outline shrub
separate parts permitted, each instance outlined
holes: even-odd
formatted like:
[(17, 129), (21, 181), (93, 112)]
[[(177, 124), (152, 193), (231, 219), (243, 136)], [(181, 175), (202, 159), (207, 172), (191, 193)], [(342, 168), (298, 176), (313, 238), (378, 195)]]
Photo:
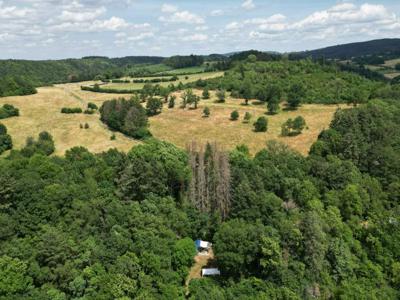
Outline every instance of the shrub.
[(114, 134), (112, 134), (110, 138), (110, 140), (116, 140), (116, 135)]
[(297, 116), (293, 121), (291, 118), (286, 121), (282, 126), (281, 135), (284, 136), (292, 136), (296, 135), (301, 134), (302, 130), (305, 128), (306, 124), (306, 123), (303, 117), (301, 116)]
[(0, 119), (3, 119), (15, 116), (19, 116), (19, 109), (15, 107), (12, 105), (8, 104), (4, 104), (3, 107), (0, 108)]
[(268, 129), (268, 121), (266, 117), (260, 116), (254, 124), (254, 128), (255, 132), (266, 132)]
[(218, 101), (219, 102), (223, 103), (223, 101), (224, 103), (226, 98), (226, 94), (225, 90), (221, 89), (217, 91), (216, 94)]
[(82, 109), (78, 107), (72, 108), (68, 108), (64, 107), (61, 109), (61, 113), (66, 114), (71, 114), (82, 113)]
[(87, 106), (87, 108), (93, 110), (97, 110), (98, 108), (98, 107), (95, 103), (89, 102)]
[(208, 89), (206, 88), (205, 88), (202, 93), (202, 98), (204, 99), (208, 99), (210, 98), (210, 94)]
[(158, 98), (157, 98), (152, 97), (147, 100), (146, 105), (147, 114), (150, 116), (153, 116), (158, 114), (161, 113), (163, 105), (163, 102)]
[(175, 104), (176, 96), (174, 95), (172, 95), (169, 97), (168, 108), (172, 109), (170, 108), (174, 108)]
[(235, 121), (239, 119), (239, 112), (236, 110), (232, 111), (232, 112), (230, 116), (230, 119), (233, 121)]
[(250, 122), (252, 115), (250, 114), (252, 113), (246, 112), (244, 116), (243, 122), (245, 123), (249, 123)]
[(48, 156), (55, 152), (55, 147), (54, 142), (52, 136), (48, 132), (44, 131), (39, 134), (39, 138), (36, 142), (32, 137), (28, 137), (26, 142), (26, 146), (21, 150), (22, 155), (27, 156), (25, 157), (30, 157), (37, 153)]
[(89, 129), (89, 124), (87, 123), (85, 123), (84, 127), (85, 129)]
[(209, 107), (205, 107), (203, 110), (203, 116), (205, 117), (209, 117), (210, 115), (210, 111)]
[(84, 114), (87, 114), (91, 115), (95, 113), (95, 110), (91, 109), (86, 109), (84, 112)]

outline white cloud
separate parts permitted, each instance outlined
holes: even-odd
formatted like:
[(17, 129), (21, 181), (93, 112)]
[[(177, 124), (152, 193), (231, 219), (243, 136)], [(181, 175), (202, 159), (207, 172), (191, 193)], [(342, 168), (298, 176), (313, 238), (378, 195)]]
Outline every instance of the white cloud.
[(0, 18), (4, 19), (8, 19), (23, 18), (34, 12), (34, 10), (26, 7), (20, 8), (16, 6), (4, 6), (4, 2), (0, 0)]
[(159, 17), (159, 21), (161, 22), (168, 23), (178, 23), (197, 24), (201, 24), (205, 23), (204, 19), (201, 17), (188, 11), (178, 11), (168, 16), (163, 16)]
[(214, 17), (221, 16), (224, 14), (223, 10), (219, 9), (218, 9), (211, 11), (210, 15)]
[(254, 5), (253, 0), (245, 0), (242, 4), (242, 8), (246, 9), (247, 10), (251, 10), (255, 8), (255, 3)]
[(202, 26), (196, 26), (195, 29), (197, 31), (204, 31), (209, 29), (209, 27), (205, 25), (200, 25)]
[(173, 13), (177, 11), (179, 9), (176, 6), (168, 4), (163, 4), (161, 10), (164, 13)]
[(193, 34), (195, 35), (186, 36), (182, 38), (182, 41), (192, 41), (199, 42), (208, 40), (208, 35), (204, 34)]
[(79, 12), (73, 11), (63, 11), (61, 15), (59, 17), (60, 20), (66, 22), (80, 22), (91, 21), (96, 19), (100, 16), (104, 14), (107, 10), (103, 7), (94, 10), (88, 11)]
[(243, 27), (243, 24), (241, 24), (238, 22), (233, 22), (229, 23), (228, 25), (226, 25), (225, 29), (230, 31), (237, 30)]

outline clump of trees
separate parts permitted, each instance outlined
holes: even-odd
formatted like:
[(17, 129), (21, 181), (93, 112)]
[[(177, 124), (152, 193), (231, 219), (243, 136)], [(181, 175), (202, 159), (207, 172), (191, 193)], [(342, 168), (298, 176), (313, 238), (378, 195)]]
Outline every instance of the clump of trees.
[(36, 140), (32, 137), (28, 137), (26, 141), (26, 145), (24, 147), (21, 151), (21, 154), (27, 157), (30, 157), (37, 153), (47, 156), (51, 155), (55, 150), (55, 146), (53, 138), (51, 134), (46, 131), (42, 131), (44, 132), (39, 133), (38, 139)]
[(37, 93), (37, 91), (33, 84), (26, 78), (25, 77), (15, 76), (2, 76), (0, 80), (0, 97), (17, 96), (28, 95)]
[(1, 154), (6, 151), (12, 149), (13, 145), (11, 136), (7, 133), (7, 128), (4, 124), (0, 123), (0, 154)]
[(0, 106), (0, 119), (3, 119), (15, 116), (19, 116), (19, 109), (15, 107), (12, 105), (8, 104), (4, 104), (1, 108)]
[(201, 66), (204, 62), (204, 58), (201, 56), (192, 55), (188, 56), (173, 56), (164, 60), (163, 63), (168, 66), (174, 69), (184, 68), (196, 66)]
[(208, 89), (206, 87), (204, 90), (203, 88), (202, 97), (204, 100), (210, 99), (210, 94)]
[(122, 98), (105, 101), (100, 109), (101, 121), (108, 125), (112, 129), (123, 133), (134, 138), (141, 139), (151, 136), (149, 129), (148, 118), (146, 110), (137, 99), (133, 99), (127, 100)]
[(230, 175), (231, 177), (228, 155), (226, 152), (220, 150), (216, 144), (211, 144), (207, 143), (205, 147), (196, 145), (198, 144), (194, 141), (188, 145), (189, 162), (192, 172), (192, 177), (189, 190), (190, 199), (194, 206), (203, 212), (218, 212), (223, 219), (227, 218), (230, 208)]
[(302, 101), (302, 100), (305, 96), (305, 90), (302, 84), (300, 83), (294, 83), (290, 88), (288, 92), (287, 99), (288, 108), (292, 110), (296, 110), (300, 105)]
[(299, 116), (294, 119), (289, 118), (282, 126), (281, 133), (282, 136), (293, 136), (301, 134), (303, 130), (306, 126), (306, 122), (304, 118), (301, 116)]
[(266, 132), (268, 129), (268, 119), (266, 117), (262, 116), (260, 117), (259, 117), (253, 125), (254, 125), (254, 131), (257, 132)]
[(199, 100), (200, 102), (200, 97), (194, 94), (192, 89), (187, 89), (182, 95), (182, 103), (181, 108), (186, 108), (187, 105), (193, 105), (192, 109), (197, 109), (198, 105)]
[(61, 113), (66, 114), (79, 114), (83, 112), (82, 108), (78, 107), (71, 108), (65, 107), (64, 106), (61, 110)]

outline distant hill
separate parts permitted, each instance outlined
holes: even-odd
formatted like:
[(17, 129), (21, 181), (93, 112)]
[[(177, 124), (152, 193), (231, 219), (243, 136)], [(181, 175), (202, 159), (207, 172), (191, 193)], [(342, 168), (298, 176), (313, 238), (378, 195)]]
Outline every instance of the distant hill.
[(356, 57), (366, 56), (373, 55), (384, 55), (396, 53), (400, 54), (400, 39), (381, 39), (377, 40), (373, 40), (364, 42), (351, 43), (328, 47), (309, 51), (299, 52), (292, 53), (291, 56), (304, 57), (309, 57), (318, 58), (323, 57), (333, 59), (350, 59)]
[(94, 56), (79, 59), (47, 60), (38, 61), (30, 60), (0, 60), (0, 78), (7, 76), (13, 77), (18, 76), (23, 76), (36, 86), (74, 81), (92, 80), (95, 76), (107, 74), (111, 77), (117, 77), (122, 74), (124, 70), (139, 64), (160, 64), (165, 59), (162, 57), (138, 56), (132, 56), (120, 58), (113, 58)]

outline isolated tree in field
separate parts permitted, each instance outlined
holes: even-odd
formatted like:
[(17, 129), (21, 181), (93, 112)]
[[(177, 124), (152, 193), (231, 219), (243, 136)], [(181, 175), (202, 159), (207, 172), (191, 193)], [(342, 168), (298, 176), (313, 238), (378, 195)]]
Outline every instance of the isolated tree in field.
[(218, 101), (218, 102), (222, 103), (225, 102), (226, 98), (226, 93), (224, 89), (219, 89), (216, 93), (216, 94)]
[(294, 119), (294, 120), (290, 118), (282, 125), (281, 135), (284, 136), (292, 136), (296, 135), (301, 134), (302, 130), (305, 128), (306, 124), (305, 119), (301, 116), (299, 116)]
[(210, 94), (208, 88), (205, 88), (202, 93), (202, 98), (205, 99), (205, 100), (210, 98)]
[(305, 90), (302, 84), (298, 83), (294, 83), (290, 88), (287, 97), (288, 97), (287, 100), (289, 109), (291, 109), (295, 110), (300, 106), (302, 99), (305, 95)]
[(171, 95), (169, 98), (168, 104), (168, 108), (174, 108), (175, 104), (176, 97), (175, 95)]
[(181, 107), (182, 109), (186, 108), (186, 107), (188, 103), (190, 98), (193, 97), (193, 93), (192, 89), (188, 89), (184, 91), (181, 97), (182, 101)]
[(248, 112), (246, 112), (243, 119), (243, 123), (249, 123), (251, 119), (252, 115)]
[(266, 132), (268, 129), (268, 121), (266, 117), (260, 116), (254, 124), (254, 131), (257, 132)]
[(159, 93), (162, 98), (163, 98), (165, 103), (169, 102), (168, 101), (169, 96), (171, 92), (171, 90), (167, 87), (161, 87)]
[(194, 107), (192, 108), (197, 109), (198, 103), (200, 101), (200, 97), (196, 95), (193, 94), (192, 96), (188, 98), (188, 102), (186, 102), (190, 105), (194, 105)]
[(203, 112), (203, 117), (204, 117), (208, 118), (210, 115), (210, 111), (209, 107), (204, 107)]
[(146, 109), (149, 116), (153, 116), (158, 114), (161, 113), (163, 104), (160, 98), (151, 97), (147, 100), (146, 105)]
[(237, 110), (233, 110), (235, 111), (232, 111), (230, 116), (230, 120), (235, 121), (239, 119), (239, 112)]

